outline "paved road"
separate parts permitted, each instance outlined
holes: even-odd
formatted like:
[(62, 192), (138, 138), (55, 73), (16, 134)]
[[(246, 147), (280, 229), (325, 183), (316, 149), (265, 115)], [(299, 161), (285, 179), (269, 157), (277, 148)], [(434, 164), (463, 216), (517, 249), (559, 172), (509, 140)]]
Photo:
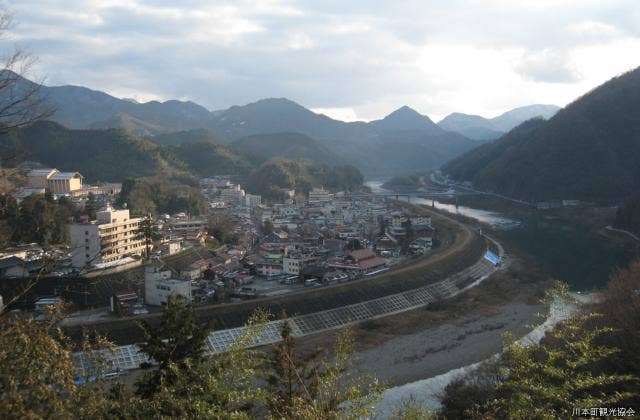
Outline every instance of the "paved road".
[[(422, 307), (434, 302), (452, 297), (479, 284), (497, 270), (504, 267), (496, 267), (482, 257), (476, 263), (445, 279), (419, 288), (343, 307), (290, 318), (286, 320), (292, 327), (292, 334), (298, 337), (344, 327), (356, 323), (396, 314)], [(209, 354), (215, 354), (226, 351), (231, 344), (240, 339), (251, 336), (249, 347), (264, 345), (280, 341), (280, 331), (283, 320), (270, 322), (253, 330), (246, 327), (215, 331), (207, 339)], [(109, 350), (102, 350), (89, 353), (74, 353), (80, 372), (91, 371), (97, 360), (108, 360), (121, 371), (125, 371), (139, 368), (140, 364), (149, 361), (136, 345), (128, 345), (115, 348), (113, 352)], [(503, 247), (493, 239), (487, 238), (495, 244), (501, 257), (505, 257)]]

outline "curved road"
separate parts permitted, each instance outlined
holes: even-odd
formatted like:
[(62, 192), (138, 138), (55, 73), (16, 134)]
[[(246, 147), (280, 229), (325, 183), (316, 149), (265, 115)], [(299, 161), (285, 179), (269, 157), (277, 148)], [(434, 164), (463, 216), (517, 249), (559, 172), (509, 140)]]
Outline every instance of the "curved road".
[[(272, 321), (263, 326), (259, 326), (257, 331), (244, 327), (215, 331), (211, 333), (207, 340), (209, 354), (224, 352), (234, 342), (240, 338), (254, 334), (250, 346), (259, 346), (280, 341), (281, 324), (286, 321), (292, 325), (292, 334), (298, 337), (344, 327), (356, 323), (396, 314), (418, 308), (440, 300), (449, 298), (476, 286), (501, 267), (497, 267), (481, 257), (476, 263), (438, 282), (426, 286), (379, 298), (337, 308), (289, 318), (285, 320)], [(141, 353), (137, 345), (124, 345), (111, 350), (101, 350), (90, 353), (74, 353), (80, 372), (87, 372), (94, 369), (95, 361), (100, 359), (111, 361), (114, 367), (121, 371), (139, 368), (141, 363), (149, 361), (145, 354)], [(433, 213), (463, 228), (463, 239), (444, 252), (435, 256), (436, 261), (467, 247), (473, 237), (473, 231), (467, 226), (454, 219), (439, 213)], [(393, 271), (396, 273), (412, 270), (426, 263), (417, 263)], [(504, 250), (499, 242), (484, 236), (496, 245), (500, 257), (504, 259)], [(425, 259), (432, 263), (434, 259)]]

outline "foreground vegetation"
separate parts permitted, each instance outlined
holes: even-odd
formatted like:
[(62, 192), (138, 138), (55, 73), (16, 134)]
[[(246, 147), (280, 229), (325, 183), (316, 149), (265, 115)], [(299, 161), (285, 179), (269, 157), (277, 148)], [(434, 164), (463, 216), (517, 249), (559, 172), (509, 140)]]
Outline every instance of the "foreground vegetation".
[[(341, 333), (332, 349), (301, 353), (287, 323), (283, 323), (281, 342), (266, 349), (246, 349), (268, 317), (259, 311), (249, 322), (250, 332), (232, 345), (228, 352), (210, 357), (205, 356), (205, 340), (211, 326), (199, 324), (192, 307), (174, 298), (167, 305), (158, 326), (141, 325), (147, 341), (142, 348), (157, 363), (143, 371), (134, 387), (99, 379), (106, 368), (99, 360), (85, 374), (86, 384), (78, 386), (72, 350), (76, 350), (57, 326), (62, 313), (57, 307), (44, 322), (4, 313), (0, 317), (0, 418), (144, 418), (155, 417), (208, 418), (263, 418), (304, 419), (365, 418), (375, 416), (375, 402), (380, 397), (381, 386), (375, 379), (356, 372), (350, 365), (355, 343), (348, 332)], [(576, 408), (609, 407), (637, 407), (640, 400), (640, 382), (633, 373), (640, 371), (640, 297), (637, 292), (640, 282), (640, 261), (613, 276), (599, 303), (584, 308), (581, 314), (559, 325), (539, 344), (524, 347), (513, 340), (507, 341), (501, 358), (452, 383), (447, 387), (441, 412), (430, 413), (409, 400), (395, 410), (393, 418), (448, 418), (493, 419), (568, 418)], [(85, 351), (110, 346), (104, 340), (87, 336), (79, 348)]]

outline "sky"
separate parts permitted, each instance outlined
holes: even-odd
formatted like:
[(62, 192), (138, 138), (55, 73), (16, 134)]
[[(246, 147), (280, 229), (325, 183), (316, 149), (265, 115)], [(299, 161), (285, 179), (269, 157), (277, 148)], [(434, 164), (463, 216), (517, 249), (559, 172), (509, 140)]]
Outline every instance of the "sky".
[(38, 59), (32, 70), (34, 78), (44, 78), (47, 85), (75, 84), (140, 101), (176, 99), (193, 101), (213, 110), (249, 103), (265, 97), (286, 97), (311, 109), (341, 120), (370, 120), (379, 118), (406, 104), (436, 121), (455, 111), (492, 117), (518, 106), (540, 103), (563, 106), (614, 76), (640, 66), (640, 3), (636, 0), (383, 0), (254, 0), (250, 1), (200, 0), (4, 0), (4, 6), (13, 14), (14, 25), (0, 40), (0, 47), (5, 53), (16, 44)]

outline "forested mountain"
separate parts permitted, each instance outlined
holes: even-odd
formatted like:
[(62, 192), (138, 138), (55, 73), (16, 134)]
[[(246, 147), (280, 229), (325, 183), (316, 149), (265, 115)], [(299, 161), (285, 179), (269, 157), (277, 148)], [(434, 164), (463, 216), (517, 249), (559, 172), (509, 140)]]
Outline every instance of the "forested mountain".
[(160, 144), (167, 145), (179, 145), (183, 143), (202, 142), (207, 142), (219, 144), (226, 144), (226, 140), (221, 138), (211, 131), (206, 129), (191, 129), (179, 131), (165, 132), (146, 137), (151, 140)]
[(550, 199), (574, 198), (597, 201), (619, 200), (640, 189), (640, 92), (640, 67), (611, 80), (588, 93), (560, 111), (548, 121), (539, 120), (526, 122), (495, 142), (481, 146), (445, 165), (443, 170), (456, 179), (472, 181), (478, 188), (499, 192), (512, 196), (535, 201)]
[(178, 159), (185, 163), (193, 174), (199, 177), (207, 177), (224, 174), (241, 175), (245, 175), (252, 169), (253, 165), (245, 156), (238, 154), (226, 147), (221, 145), (208, 142), (186, 142), (176, 146), (172, 146), (168, 147), (168, 151)]
[[(158, 132), (163, 131), (174, 131), (195, 128), (206, 128), (210, 126), (213, 114), (203, 107), (192, 102), (187, 102), (172, 100), (164, 102), (152, 101), (144, 103), (139, 103), (129, 100), (116, 98), (103, 92), (94, 90), (79, 86), (42, 86), (41, 93), (55, 110), (51, 119), (70, 128), (123, 128), (123, 115), (125, 120), (135, 119), (136, 123), (157, 128)], [(20, 83), (25, 85), (32, 84), (30, 80), (22, 79)]]
[(307, 192), (314, 187), (324, 187), (334, 191), (343, 190), (356, 190), (362, 187), (363, 179), (362, 175), (357, 168), (349, 165), (335, 166), (315, 163), (307, 160), (293, 160), (277, 158), (264, 163), (250, 174), (247, 185), (250, 192), (257, 193), (267, 197), (278, 198), (282, 195), (281, 189), (294, 189), (298, 192)]
[[(473, 147), (473, 143), (461, 135), (443, 130), (426, 117), (407, 107), (402, 107), (383, 119), (369, 123), (338, 121), (312, 111), (292, 101), (282, 98), (271, 98), (213, 113), (195, 103), (175, 101), (138, 103), (131, 100), (119, 99), (102, 92), (76, 86), (54, 87), (43, 87), (42, 92), (56, 111), (50, 119), (71, 128), (120, 128), (162, 144), (176, 145), (185, 142), (209, 142), (225, 144), (250, 136), (288, 132), (301, 134), (316, 140), (323, 150), (318, 160), (323, 161), (332, 156), (340, 156), (342, 162), (353, 164), (371, 176), (384, 176), (408, 173), (436, 168), (446, 161)], [(294, 137), (286, 137), (292, 143), (284, 145), (281, 157), (307, 157), (309, 153), (300, 151), (300, 141)], [(258, 154), (263, 154), (272, 146), (266, 145)], [(273, 137), (265, 136), (267, 142), (273, 141)], [(21, 83), (26, 85), (32, 82), (23, 79)], [(259, 138), (252, 138), (253, 145)]]
[[(303, 146), (298, 150), (307, 153), (327, 153), (324, 159), (304, 159), (303, 152), (296, 156), (291, 152), (291, 159), (271, 158), (277, 154), (268, 150), (273, 156), (248, 157), (240, 150), (233, 150), (225, 146), (207, 141), (197, 142), (186, 142), (176, 145), (164, 145), (137, 137), (122, 129), (94, 130), (73, 130), (46, 120), (21, 129), (16, 129), (0, 137), (0, 159), (5, 166), (13, 166), (25, 161), (34, 161), (65, 171), (78, 171), (90, 182), (102, 181), (127, 182), (126, 199), (136, 210), (168, 211), (175, 207), (161, 197), (171, 196), (173, 201), (178, 200), (182, 188), (184, 198), (194, 209), (201, 208), (201, 200), (188, 185), (195, 185), (198, 178), (220, 175), (239, 175), (249, 190), (273, 197), (278, 194), (278, 188), (292, 188), (304, 193), (314, 186), (323, 186), (332, 190), (355, 189), (362, 186), (363, 176), (357, 168), (347, 165), (340, 165), (312, 139), (298, 134), (285, 134), (285, 143), (289, 143), (286, 136), (294, 136)], [(273, 140), (277, 148), (282, 135), (273, 135)]]
[(285, 98), (269, 98), (241, 106), (234, 106), (218, 114), (214, 126), (214, 131), (232, 140), (256, 134), (270, 134), (284, 132), (294, 132), (301, 133), (316, 139), (337, 138), (349, 139), (356, 137), (365, 137), (374, 135), (367, 123), (359, 122), (348, 123), (332, 119), (322, 114), (317, 114), (298, 104)]
[(175, 147), (165, 146), (137, 137), (122, 129), (94, 130), (72, 130), (53, 122), (44, 121), (0, 136), (0, 154), (5, 165), (15, 164), (25, 160), (31, 160), (66, 171), (79, 171), (91, 182), (98, 181), (120, 181), (129, 177), (145, 177), (158, 175), (182, 179), (221, 174), (247, 172), (251, 166), (245, 159), (225, 147), (211, 143), (186, 143)]
[(317, 140), (331, 153), (341, 157), (342, 161), (354, 165), (369, 176), (385, 176), (423, 171), (436, 168), (448, 160), (474, 147), (475, 143), (461, 135), (443, 130), (426, 117), (407, 107), (402, 107), (383, 119), (369, 123), (359, 122), (347, 123), (317, 114), (291, 101), (284, 99), (267, 99), (241, 107), (233, 107), (221, 114), (217, 124), (217, 131), (227, 137), (232, 138), (253, 134), (271, 134), (284, 131), (302, 133)]
[(489, 119), (476, 115), (472, 115), (460, 113), (451, 113), (437, 124), (445, 130), (456, 132), (475, 140), (491, 140), (499, 138), (504, 134), (523, 122), (533, 118), (540, 117), (547, 119), (551, 118), (560, 108), (554, 105), (540, 105), (539, 104), (515, 108), (496, 117)]
[(291, 159), (305, 159), (317, 162), (336, 164), (343, 160), (331, 152), (320, 142), (302, 134), (296, 133), (275, 133), (249, 136), (237, 140), (229, 145), (230, 148), (246, 156), (253, 157), (255, 161), (261, 162), (276, 157), (281, 157)]
[(135, 135), (145, 137), (155, 135), (164, 131), (163, 127), (145, 121), (122, 112), (118, 112), (107, 120), (95, 122), (90, 124), (89, 128), (94, 129), (98, 129), (121, 128)]

